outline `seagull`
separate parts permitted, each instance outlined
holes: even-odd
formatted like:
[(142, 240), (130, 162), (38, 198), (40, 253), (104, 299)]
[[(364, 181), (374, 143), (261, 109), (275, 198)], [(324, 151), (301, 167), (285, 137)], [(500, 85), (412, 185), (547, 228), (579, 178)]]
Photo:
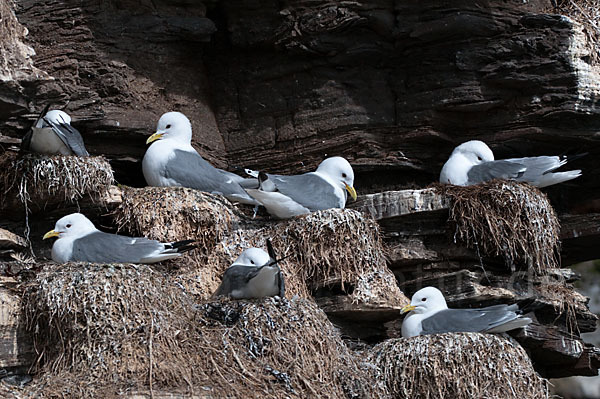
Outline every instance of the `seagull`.
[(495, 161), (491, 150), (483, 141), (473, 140), (464, 143), (455, 148), (447, 162), (443, 166), (440, 176), (441, 183), (465, 186), (472, 185), (496, 179), (509, 179), (528, 183), (541, 188), (573, 179), (581, 176), (581, 170), (574, 170), (563, 172), (554, 172), (569, 161), (581, 157), (577, 155), (571, 157), (563, 156), (544, 156), (508, 159)]
[(59, 110), (52, 110), (47, 112), (49, 103), (44, 109), (36, 121), (23, 138), (21, 145), (21, 150), (51, 155), (67, 155), (90, 156), (86, 149), (80, 132), (70, 125), (71, 117), (63, 111)]
[(221, 284), (213, 295), (213, 297), (220, 296), (229, 296), (234, 299), (242, 299), (261, 298), (271, 296), (278, 296), (283, 299), (285, 293), (285, 289), (283, 276), (280, 269), (277, 264), (281, 259), (277, 260), (270, 241), (266, 241), (269, 249), (269, 254), (259, 248), (249, 248), (244, 251), (224, 273)]
[(52, 259), (59, 264), (71, 261), (76, 261), (95, 263), (144, 263), (149, 264), (179, 257), (182, 253), (197, 247), (191, 244), (196, 240), (186, 240), (168, 243), (162, 243), (158, 241), (145, 238), (135, 238), (114, 234), (107, 233), (97, 230), (93, 223), (84, 215), (80, 213), (74, 213), (63, 217), (56, 222), (55, 228), (44, 235), (43, 239), (58, 237), (52, 248)]
[(147, 139), (146, 144), (152, 143), (145, 154), (142, 163), (143, 173), (148, 185), (158, 187), (179, 186), (192, 188), (211, 193), (220, 194), (232, 201), (246, 204), (257, 205), (258, 203), (248, 195), (239, 183), (250, 180), (256, 184), (256, 179), (247, 179), (229, 172), (216, 168), (201, 157), (191, 144), (192, 134), (192, 128), (189, 119), (183, 114), (179, 112), (169, 112), (162, 115), (157, 124), (157, 131)]
[(315, 171), (299, 175), (286, 176), (267, 174), (246, 169), (247, 173), (258, 178), (259, 185), (257, 189), (245, 189), (249, 194), (263, 205), (272, 216), (281, 219), (285, 219), (319, 210), (334, 208), (345, 208), (348, 193), (354, 201), (358, 197), (353, 186), (354, 178), (354, 172), (348, 161), (342, 157), (337, 156), (324, 159)]
[(410, 304), (401, 309), (401, 314), (409, 312), (402, 324), (402, 336), (406, 338), (420, 335), (435, 334), (450, 332), (473, 332), (500, 333), (523, 327), (531, 323), (532, 319), (520, 316), (522, 312), (517, 304), (509, 305), (502, 304), (483, 308), (463, 309), (449, 309), (441, 291), (434, 287), (426, 287), (414, 293)]

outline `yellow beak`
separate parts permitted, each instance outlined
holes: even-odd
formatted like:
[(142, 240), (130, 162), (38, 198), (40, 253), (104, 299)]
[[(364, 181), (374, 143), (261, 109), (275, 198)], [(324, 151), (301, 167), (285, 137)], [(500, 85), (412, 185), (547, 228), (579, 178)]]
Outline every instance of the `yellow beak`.
[(348, 183), (343, 183), (345, 184), (345, 188), (348, 192), (353, 200), (355, 201), (357, 198), (357, 194), (355, 189), (347, 184)]
[(59, 234), (59, 232), (54, 231), (56, 230), (52, 230), (48, 232), (43, 236), (43, 240), (53, 237), (57, 237)]
[(162, 133), (157, 132), (153, 134), (147, 139), (146, 144), (149, 144), (153, 142), (162, 138), (163, 134), (164, 133)]
[(416, 308), (414, 305), (408, 305), (404, 307), (400, 310), (401, 315), (402, 314), (412, 311)]

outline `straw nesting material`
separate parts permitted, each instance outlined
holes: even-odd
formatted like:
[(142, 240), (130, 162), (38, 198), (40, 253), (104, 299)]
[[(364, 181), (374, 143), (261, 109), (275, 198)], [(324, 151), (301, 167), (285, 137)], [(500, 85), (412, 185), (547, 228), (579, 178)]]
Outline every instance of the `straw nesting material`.
[(67, 264), (49, 265), (25, 288), (24, 303), (29, 329), (33, 334), (35, 346), (39, 353), (38, 376), (30, 389), (41, 397), (112, 398), (125, 393), (155, 391), (203, 395), (214, 398), (285, 398), (327, 397), (332, 398), (385, 398), (387, 393), (382, 384), (371, 382), (365, 364), (353, 356), (323, 312), (311, 301), (300, 299), (289, 300), (231, 301), (200, 302), (167, 275), (153, 271), (148, 266)]
[(464, 242), (468, 246), (477, 250), (482, 255), (503, 257), (508, 267), (512, 270), (519, 268), (531, 269), (542, 275), (545, 270), (559, 267), (559, 239), (560, 227), (558, 218), (547, 197), (537, 188), (525, 183), (500, 180), (494, 180), (489, 182), (472, 186), (435, 185), (435, 187), (450, 199), (449, 221), (455, 226), (454, 240)]
[(493, 334), (469, 333), (448, 333), (386, 340), (368, 351), (367, 360), (377, 366), (376, 378), (385, 383), (394, 398), (429, 399), (470, 399), (474, 398), (491, 399), (540, 399), (549, 397), (547, 381), (537, 375), (524, 349), (510, 337)]
[(57, 203), (74, 203), (83, 198), (88, 197), (98, 202), (108, 194), (110, 187), (114, 180), (111, 166), (104, 157), (50, 156), (31, 154), (20, 156), (5, 154), (0, 161), (0, 169), (2, 173), (1, 179), (4, 189), (0, 196), (8, 207), (16, 197), (26, 209), (30, 207), (36, 211)]

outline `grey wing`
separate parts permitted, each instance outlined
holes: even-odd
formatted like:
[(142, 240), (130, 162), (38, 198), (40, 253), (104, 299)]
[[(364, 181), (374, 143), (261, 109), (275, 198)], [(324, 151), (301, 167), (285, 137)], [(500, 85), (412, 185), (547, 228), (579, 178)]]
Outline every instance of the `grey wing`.
[(423, 320), (422, 321), (422, 334), (432, 334), (448, 332), (484, 332), (498, 326), (506, 323), (519, 317), (511, 308), (505, 305), (497, 305), (492, 307), (477, 309), (451, 309), (443, 310)]
[(55, 123), (47, 119), (43, 120), (51, 127), (53, 131), (63, 142), (67, 146), (72, 150), (75, 155), (82, 156), (89, 156), (89, 154), (85, 147), (82, 136), (79, 131), (67, 123)]
[(279, 192), (289, 197), (298, 203), (312, 211), (343, 207), (344, 203), (340, 203), (340, 199), (335, 194), (335, 188), (321, 177), (316, 174), (311, 172), (306, 174), (289, 176), (277, 175), (268, 175), (269, 179), (272, 180)]
[(30, 128), (24, 136), (21, 143), (21, 147), (20, 147), (22, 151), (27, 151), (30, 149), (31, 141), (33, 134), (33, 128), (35, 127), (39, 127), (38, 125), (43, 118), (47, 112), (50, 106), (50, 103), (48, 103), (41, 112), (35, 122)]
[(256, 276), (262, 267), (247, 266), (239, 265), (235, 265), (230, 267), (223, 273), (222, 281), (220, 285), (213, 296), (229, 296), (234, 290), (238, 290), (245, 286), (248, 282), (250, 280)]
[(538, 157), (533, 157), (509, 159), (507, 161), (520, 163), (526, 167), (526, 170), (519, 180), (528, 181), (534, 181), (543, 175), (554, 171), (562, 166), (566, 163), (566, 158), (561, 159), (559, 156), (540, 156)]
[(123, 236), (101, 232), (95, 232), (73, 241), (73, 250), (71, 258), (72, 261), (82, 261), (98, 263), (137, 263), (142, 259), (158, 251), (164, 250), (164, 245), (157, 241), (144, 238), (136, 238)]
[(183, 186), (213, 193), (219, 193), (227, 197), (233, 195), (251, 199), (239, 184), (231, 177), (213, 166), (198, 154), (194, 152), (175, 150), (175, 156), (167, 162), (165, 169), (165, 177), (173, 179)]
[(489, 181), (495, 179), (516, 179), (522, 176), (527, 168), (526, 166), (520, 163), (507, 160), (495, 161), (485, 162), (471, 167), (467, 174), (469, 185)]
[(217, 170), (240, 185), (241, 187), (246, 188), (251, 188), (255, 189), (259, 187), (258, 179), (254, 178), (245, 178), (231, 172), (223, 170), (217, 168)]

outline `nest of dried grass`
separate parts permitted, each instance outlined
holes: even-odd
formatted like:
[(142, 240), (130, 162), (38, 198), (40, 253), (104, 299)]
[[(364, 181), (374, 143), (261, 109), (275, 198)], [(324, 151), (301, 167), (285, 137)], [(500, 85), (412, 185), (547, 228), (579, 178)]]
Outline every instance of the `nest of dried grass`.
[(436, 185), (437, 189), (450, 199), (449, 220), (455, 228), (454, 239), (464, 242), (467, 246), (475, 249), (483, 256), (502, 256), (510, 269), (515, 270), (517, 266), (524, 266), (540, 273), (547, 269), (559, 267), (559, 237), (560, 227), (558, 218), (547, 197), (537, 188), (527, 184), (513, 181), (494, 180), (489, 182), (473, 186)]
[(35, 154), (29, 154), (22, 156), (9, 155), (5, 152), (5, 156), (0, 162), (0, 167), (3, 172), (0, 180), (3, 184), (4, 190), (0, 195), (3, 201), (10, 203), (16, 197), (27, 210), (31, 207), (36, 210), (43, 209), (47, 206), (63, 202), (74, 203), (86, 196), (96, 202), (108, 194), (110, 187), (114, 180), (112, 168), (106, 159), (102, 156), (90, 157), (62, 156), (47, 156)]
[(123, 202), (114, 215), (119, 227), (129, 233), (166, 241), (193, 239), (200, 241), (200, 246), (182, 261), (176, 277), (186, 289), (207, 299), (218, 286), (221, 275), (241, 253), (245, 249), (251, 247), (266, 248), (266, 239), (270, 237), (279, 257), (293, 255), (280, 264), (286, 280), (287, 298), (298, 295), (304, 298), (311, 298), (311, 292), (328, 285), (348, 285), (347, 292), (352, 292), (352, 301), (373, 304), (383, 303), (401, 306), (405, 300), (386, 264), (377, 223), (357, 211), (336, 209), (321, 211), (282, 221), (269, 221), (251, 220), (238, 211), (231, 203), (221, 197), (186, 188), (142, 188), (123, 190)]
[(385, 397), (386, 392), (382, 384), (373, 384), (364, 365), (354, 358), (322, 311), (313, 302), (305, 300), (223, 301), (197, 304), (192, 296), (168, 276), (144, 266), (116, 265), (112, 266), (69, 264), (46, 269), (25, 289), (24, 302), (29, 328), (34, 336), (35, 347), (40, 355), (38, 370), (42, 374), (29, 389), (41, 397), (108, 398), (139, 391), (165, 391), (219, 398), (284, 398), (328, 397), (333, 398), (372, 398)]
[(142, 235), (146, 237), (166, 242), (187, 239), (197, 239), (201, 244), (196, 252), (202, 252), (206, 257), (215, 247), (238, 222), (238, 218), (230, 203), (222, 197), (192, 189), (180, 187), (147, 187), (145, 188), (124, 188), (122, 192), (122, 202), (115, 212), (115, 219), (119, 230), (124, 230), (134, 235)]
[(448, 333), (444, 334), (420, 336), (406, 339), (391, 339), (377, 345), (367, 352), (367, 360), (377, 366), (376, 379), (385, 382), (394, 398), (429, 399), (450, 398), (455, 399), (490, 398), (538, 399), (549, 397), (547, 382), (537, 375), (525, 351), (513, 339), (491, 334), (467, 333)]

